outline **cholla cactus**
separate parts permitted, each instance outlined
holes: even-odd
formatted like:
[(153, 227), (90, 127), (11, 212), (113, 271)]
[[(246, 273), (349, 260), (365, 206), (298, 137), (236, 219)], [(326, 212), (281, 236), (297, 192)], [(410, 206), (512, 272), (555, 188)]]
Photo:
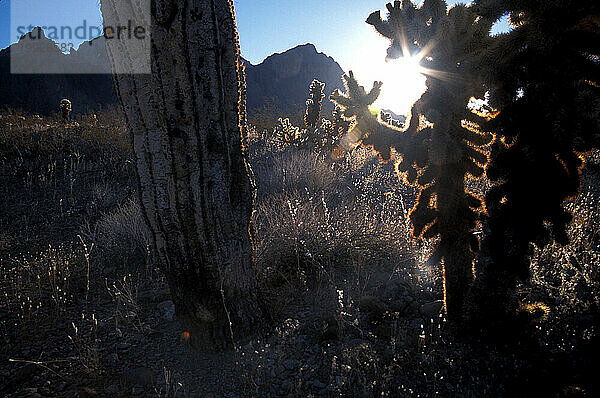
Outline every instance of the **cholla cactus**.
[(341, 116), (341, 112), (339, 108), (333, 111), (332, 120), (325, 119), (321, 119), (322, 101), (324, 97), (323, 90), (326, 84), (314, 79), (310, 85), (309, 90), (309, 97), (306, 102), (306, 108), (304, 116), (304, 128), (302, 128), (292, 125), (289, 119), (279, 119), (274, 131), (274, 136), (280, 147), (292, 146), (298, 148), (311, 148), (322, 154), (331, 154), (339, 139), (347, 133), (352, 123)]
[(67, 99), (63, 99), (60, 103), (60, 109), (62, 118), (64, 123), (67, 124), (70, 120), (70, 114), (72, 110), (72, 105), (71, 101)]
[(309, 141), (307, 131), (291, 124), (290, 120), (287, 118), (279, 118), (274, 131), (274, 137), (279, 146), (283, 148), (291, 146), (300, 148), (306, 145)]
[(323, 90), (326, 84), (314, 79), (309, 87), (309, 92), (310, 98), (306, 102), (306, 111), (304, 117), (304, 122), (307, 129), (312, 130), (316, 129), (319, 125), (321, 113), (322, 103), (324, 97)]
[(486, 303), (487, 308), (477, 312), (486, 318), (482, 322), (497, 325), (518, 306), (513, 293), (519, 279), (524, 280), (529, 276), (531, 242), (543, 246), (553, 241), (564, 244), (569, 240), (565, 230), (572, 216), (562, 207), (564, 200), (577, 194), (580, 183), (580, 171), (583, 165), (582, 154), (600, 145), (600, 93), (599, 84), (600, 2), (593, 0), (539, 1), (525, 0), (480, 0), (475, 3), (481, 15), (494, 20), (507, 13), (514, 29), (498, 37), (487, 55), (490, 104), (501, 110), (498, 117), (489, 122), (489, 127), (498, 133), (500, 139), (492, 146), (491, 163), (486, 175), (496, 184), (487, 194), (486, 203), (489, 213), (489, 231), (483, 245), (488, 260), (475, 290), (475, 301)]
[(340, 137), (344, 135), (348, 130), (349, 126), (349, 122), (340, 117), (340, 113), (338, 109), (334, 110), (332, 121), (325, 119), (321, 119), (322, 101), (324, 97), (323, 90), (326, 84), (314, 79), (309, 88), (309, 98), (306, 102), (306, 109), (304, 117), (304, 121), (309, 141), (318, 152), (325, 154), (331, 153)]
[(334, 111), (332, 113), (332, 123), (333, 133), (335, 137), (341, 137), (349, 132), (352, 126), (351, 122), (342, 116), (342, 111), (340, 107), (336, 106)]
[(460, 5), (448, 9), (444, 0), (426, 0), (419, 9), (410, 1), (387, 3), (388, 19), (383, 21), (379, 12), (372, 13), (366, 21), (391, 42), (386, 57), (412, 56), (416, 51), (424, 52), (421, 56), (427, 69), (434, 71), (427, 78), (427, 91), (412, 108), (410, 122), (404, 131), (379, 121), (367, 108), (377, 98), (381, 84), (377, 81), (369, 93), (357, 84), (352, 74), (345, 77), (347, 94), (334, 93), (332, 99), (344, 108), (344, 116), (357, 118), (355, 138), (364, 144), (373, 146), (384, 160), (390, 160), (392, 148), (402, 154), (402, 160), (397, 163), (397, 170), (408, 183), (416, 185), (420, 190), (417, 203), (410, 213), (414, 236), (430, 239), (439, 238), (437, 247), (430, 259), (431, 263), (443, 262), (445, 305), (448, 318), (456, 324), (460, 322), (467, 293), (474, 277), (473, 262), (479, 243), (474, 233), (484, 209), (482, 202), (478, 197), (466, 190), (465, 183), (467, 176), (477, 178), (483, 175), (488, 158), (481, 148), (491, 142), (493, 135), (482, 132), (474, 122), (464, 122), (474, 117), (466, 107), (472, 97), (483, 97), (485, 90), (480, 72), (479, 60), (493, 39), (488, 36), (493, 22), (477, 15), (472, 7)]

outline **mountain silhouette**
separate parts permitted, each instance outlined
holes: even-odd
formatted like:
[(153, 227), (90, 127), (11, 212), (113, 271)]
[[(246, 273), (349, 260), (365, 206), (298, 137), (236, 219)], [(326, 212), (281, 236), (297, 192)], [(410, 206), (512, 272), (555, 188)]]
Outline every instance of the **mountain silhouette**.
[[(106, 106), (116, 105), (117, 101), (112, 81), (104, 36), (81, 44), (77, 50), (73, 49), (68, 53), (63, 53), (54, 41), (46, 37), (42, 29), (38, 27), (21, 37), (19, 41), (0, 52), (0, 109), (7, 107), (40, 114), (49, 114), (57, 111), (61, 99), (68, 98), (72, 101), (74, 113), (80, 113)], [(318, 51), (313, 44), (304, 44), (266, 58), (261, 64), (253, 65), (246, 60), (247, 104), (249, 114), (268, 106), (283, 113), (303, 107), (308, 96), (308, 87), (314, 78), (326, 83), (325, 94), (330, 95), (334, 89), (343, 87), (341, 78), (344, 72), (334, 59)], [(324, 106), (331, 107), (329, 101), (324, 101)]]
[[(303, 107), (308, 96), (308, 88), (314, 78), (326, 84), (324, 91), (327, 98), (335, 89), (343, 89), (342, 76), (344, 72), (334, 59), (317, 51), (314, 45), (309, 43), (295, 47), (282, 53), (277, 53), (268, 57), (261, 63), (257, 65), (252, 65), (246, 62), (247, 98), (248, 107), (250, 111), (259, 109), (264, 106), (272, 104), (280, 111), (289, 111), (298, 106)], [(330, 101), (323, 100), (324, 107), (332, 107)]]
[[(83, 112), (103, 106), (115, 104), (116, 100), (111, 76), (106, 73), (110, 70), (103, 41), (98, 39), (83, 43), (77, 51), (72, 50), (67, 54), (60, 51), (55, 42), (47, 38), (42, 29), (38, 27), (24, 36), (16, 43), (0, 52), (0, 108), (8, 107), (41, 114), (48, 114), (57, 111), (60, 100), (67, 97), (74, 103), (74, 111)], [(80, 71), (86, 73), (73, 73)]]

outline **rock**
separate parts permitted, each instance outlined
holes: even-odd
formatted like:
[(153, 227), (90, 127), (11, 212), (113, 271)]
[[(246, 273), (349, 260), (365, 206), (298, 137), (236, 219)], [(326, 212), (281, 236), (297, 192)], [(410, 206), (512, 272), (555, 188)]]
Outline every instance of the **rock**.
[(139, 396), (143, 394), (144, 392), (144, 391), (143, 387), (139, 386), (133, 386), (131, 392), (132, 396)]
[(17, 369), (12, 372), (10, 378), (12, 384), (19, 385), (33, 377), (37, 373), (41, 370), (36, 366), (32, 364), (28, 364), (24, 366)]
[(433, 319), (438, 318), (442, 310), (443, 306), (443, 300), (438, 300), (430, 302), (421, 305), (420, 309), (420, 313), (427, 319)]
[(116, 348), (120, 350), (128, 350), (131, 346), (131, 344), (125, 342), (121, 342), (116, 345)]
[(11, 397), (20, 398), (42, 398), (42, 397), (38, 392), (37, 388), (26, 388), (22, 390), (15, 394), (11, 395)]
[(80, 387), (78, 390), (78, 396), (81, 398), (95, 398), (99, 396), (99, 394), (94, 390), (88, 387)]
[(138, 294), (138, 300), (141, 302), (150, 302), (154, 300), (154, 292), (150, 289), (142, 289)]
[(145, 367), (139, 367), (137, 368), (129, 369), (125, 369), (123, 373), (123, 379), (128, 385), (149, 386), (156, 384), (156, 377), (154, 372), (152, 369)]
[(104, 268), (102, 272), (104, 276), (107, 276), (113, 274), (116, 270), (117, 269), (113, 266), (109, 266), (109, 267)]
[(162, 314), (162, 315), (164, 319), (172, 321), (174, 319), (175, 311), (175, 307), (173, 301), (169, 300), (165, 300), (167, 301), (160, 302), (157, 306), (157, 307)]
[(114, 384), (109, 385), (104, 391), (104, 394), (110, 396), (116, 395), (118, 392), (118, 387)]
[(284, 391), (285, 392), (289, 392), (293, 390), (294, 386), (294, 385), (290, 380), (286, 380), (282, 382), (281, 386)]
[(312, 381), (312, 386), (318, 389), (324, 389), (328, 386), (320, 381), (321, 380), (316, 379)]
[(387, 310), (387, 306), (378, 298), (374, 296), (362, 296), (359, 302), (359, 307), (360, 311), (366, 315), (369, 320), (376, 320), (381, 319)]
[(299, 368), (300, 364), (301, 363), (297, 360), (291, 359), (287, 359), (289, 360), (285, 360), (284, 363), (285, 368), (289, 370), (290, 371), (294, 371)]

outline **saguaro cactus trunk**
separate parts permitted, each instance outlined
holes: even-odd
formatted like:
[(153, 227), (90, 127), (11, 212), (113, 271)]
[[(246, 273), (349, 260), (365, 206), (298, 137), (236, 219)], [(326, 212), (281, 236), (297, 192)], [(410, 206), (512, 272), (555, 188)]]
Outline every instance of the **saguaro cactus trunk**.
[[(135, 153), (141, 203), (145, 220), (152, 232), (154, 248), (168, 282), (178, 317), (182, 320), (194, 344), (207, 348), (219, 347), (235, 338), (236, 331), (247, 330), (261, 315), (257, 300), (252, 258), (252, 226), (251, 222), (253, 193), (244, 144), (245, 126), (245, 88), (234, 15), (233, 0), (151, 0), (150, 26), (151, 30), (151, 74), (120, 74), (124, 66), (134, 66), (143, 61), (143, 51), (129, 49), (138, 44), (120, 40), (107, 40), (109, 53), (115, 72), (115, 85), (128, 121)], [(137, 0), (101, 0), (105, 27), (112, 23), (125, 26), (129, 17), (144, 20)]]

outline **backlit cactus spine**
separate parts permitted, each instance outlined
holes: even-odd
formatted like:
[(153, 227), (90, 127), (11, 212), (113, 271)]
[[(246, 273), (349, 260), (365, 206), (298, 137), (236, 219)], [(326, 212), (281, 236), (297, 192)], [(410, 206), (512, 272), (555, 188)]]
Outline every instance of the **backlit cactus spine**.
[(535, 2), (528, 0), (480, 0), (475, 3), (481, 15), (494, 20), (507, 13), (513, 26), (511, 31), (500, 36), (487, 55), (489, 96), (491, 105), (501, 110), (499, 116), (489, 122), (489, 127), (498, 133), (499, 140), (492, 146), (490, 166), (486, 175), (495, 184), (485, 198), (489, 214), (489, 226), (484, 243), (484, 268), (474, 290), (474, 301), (486, 304), (477, 313), (479, 323), (495, 329), (511, 314), (516, 306), (514, 291), (518, 281), (529, 278), (531, 243), (541, 247), (554, 241), (565, 245), (568, 240), (566, 228), (572, 216), (561, 206), (565, 200), (576, 195), (580, 184), (580, 172), (583, 165), (582, 154), (600, 145), (600, 49), (600, 3), (593, 0), (575, 0)]
[(448, 10), (443, 0), (426, 0), (419, 9), (410, 1), (387, 3), (388, 19), (383, 21), (379, 12), (372, 13), (366, 21), (391, 42), (387, 55), (388, 59), (414, 55), (410, 51), (423, 51), (422, 62), (432, 73), (426, 77), (427, 90), (412, 108), (410, 121), (404, 132), (381, 123), (368, 111), (367, 106), (373, 102), (381, 84), (376, 82), (369, 95), (359, 87), (352, 75), (346, 77), (347, 94), (334, 93), (333, 100), (345, 109), (345, 115), (358, 118), (356, 138), (364, 144), (373, 146), (384, 160), (391, 159), (391, 148), (395, 149), (402, 158), (397, 164), (397, 171), (405, 176), (405, 180), (419, 188), (418, 201), (410, 213), (414, 235), (428, 239), (438, 237), (439, 241), (429, 262), (443, 264), (445, 309), (449, 320), (458, 325), (461, 321), (466, 297), (474, 277), (473, 262), (479, 243), (474, 233), (484, 209), (481, 199), (466, 190), (465, 181), (468, 176), (477, 178), (483, 175), (488, 159), (482, 148), (493, 140), (493, 136), (480, 131), (477, 124), (469, 121), (473, 116), (466, 106), (472, 97), (484, 97), (484, 88), (479, 71), (478, 60), (492, 40), (489, 36), (491, 22), (477, 16), (471, 7), (459, 5)]
[(307, 129), (311, 130), (315, 130), (320, 125), (320, 121), (322, 105), (322, 101), (324, 97), (323, 91), (326, 84), (314, 79), (309, 87), (309, 98), (306, 102), (306, 109), (304, 117), (304, 122)]
[(62, 119), (65, 124), (67, 124), (70, 120), (70, 114), (72, 110), (72, 105), (71, 101), (67, 99), (63, 99), (60, 103), (60, 110)]

